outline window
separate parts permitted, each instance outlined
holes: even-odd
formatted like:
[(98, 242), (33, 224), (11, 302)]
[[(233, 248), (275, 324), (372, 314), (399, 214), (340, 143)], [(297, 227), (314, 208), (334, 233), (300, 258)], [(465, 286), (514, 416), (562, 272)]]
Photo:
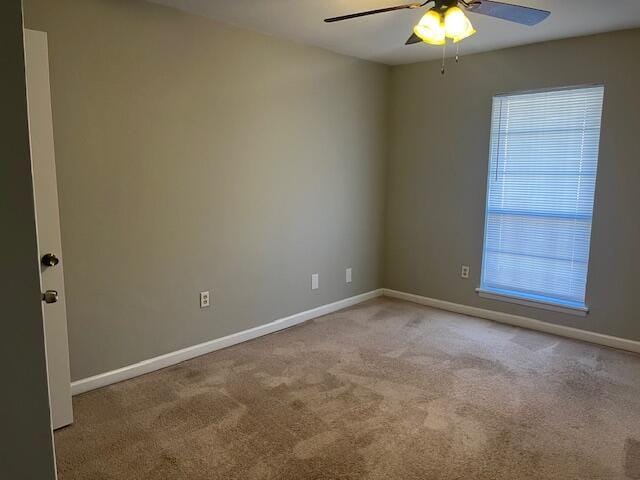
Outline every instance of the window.
[(586, 312), (585, 296), (604, 89), (603, 85), (550, 91), (494, 96), (493, 106), (481, 285), (479, 291), (481, 295), (566, 311), (573, 313), (577, 311)]

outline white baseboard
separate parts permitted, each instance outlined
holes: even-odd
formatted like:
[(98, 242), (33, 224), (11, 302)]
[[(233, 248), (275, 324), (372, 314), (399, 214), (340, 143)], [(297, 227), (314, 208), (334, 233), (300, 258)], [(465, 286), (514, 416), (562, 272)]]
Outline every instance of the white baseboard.
[(158, 370), (224, 348), (266, 335), (357, 304), (383, 295), (383, 290), (379, 289), (355, 296), (276, 320), (267, 324), (256, 327), (180, 350), (169, 353), (115, 370), (72, 382), (71, 387), (72, 395), (79, 394)]
[(455, 303), (388, 289), (379, 289), (276, 320), (267, 324), (163, 355), (115, 370), (72, 382), (71, 389), (73, 395), (80, 394), (177, 364), (187, 360), (275, 332), (334, 312), (382, 295), (436, 308), (516, 326), (633, 352), (640, 353), (640, 342), (545, 322), (525, 317)]
[(385, 296), (404, 300), (419, 304), (466, 315), (478, 317), (502, 323), (552, 334), (568, 338), (579, 340), (636, 353), (640, 353), (640, 342), (579, 329), (545, 322), (531, 318), (464, 305), (417, 295), (388, 289), (383, 289)]

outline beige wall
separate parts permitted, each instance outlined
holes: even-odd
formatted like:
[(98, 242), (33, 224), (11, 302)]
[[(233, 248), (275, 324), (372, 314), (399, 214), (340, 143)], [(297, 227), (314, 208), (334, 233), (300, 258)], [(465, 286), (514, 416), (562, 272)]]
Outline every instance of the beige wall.
[[(640, 122), (640, 68), (630, 53), (640, 48), (640, 30), (573, 39), (467, 56), (441, 76), (438, 61), (388, 68), (226, 26), (141, 1), (107, 0), (25, 0), (27, 26), (49, 32), (53, 100), (73, 380), (86, 377), (238, 331), (381, 286), (633, 339), (640, 339), (639, 301), (634, 288), (640, 272), (640, 227), (629, 212), (640, 200), (637, 126)], [(492, 95), (497, 93), (588, 83), (605, 82), (606, 94), (587, 301), (592, 312), (585, 319), (477, 298), (474, 290), (479, 284)], [(198, 308), (198, 291), (212, 290), (213, 308), (204, 310)], [(321, 290), (311, 292), (309, 276), (319, 271)], [(459, 279), (459, 266), (471, 264), (471, 280)], [(343, 269), (354, 268), (354, 283), (345, 285)]]
[[(26, 26), (49, 33), (53, 108), (66, 282), (72, 377), (76, 380), (239, 331), (301, 311), (381, 287), (381, 275), (386, 119), (387, 68), (226, 26), (145, 2), (116, 0), (25, 0)], [(212, 290), (213, 308), (199, 309), (198, 291)], [(310, 291), (310, 274), (320, 273), (320, 290)], [(353, 267), (353, 284), (345, 284), (345, 267)]]
[[(640, 30), (623, 32), (552, 42), (462, 57), (459, 65), (450, 63), (446, 76), (441, 76), (439, 61), (397, 67), (392, 70), (390, 93), (390, 133), (386, 227), (385, 287), (459, 303), (528, 316), (551, 322), (632, 339), (640, 340), (640, 296), (637, 291), (640, 275), (640, 226), (637, 210), (640, 205), (640, 135), (640, 63), (636, 60), (640, 46)], [(587, 294), (587, 303), (591, 310), (586, 319), (478, 298), (474, 290), (480, 281), (492, 95), (500, 93), (588, 83), (603, 82), (606, 88)], [(459, 277), (460, 264), (471, 265), (471, 279), (464, 280)]]
[(53, 451), (47, 384), (42, 313), (41, 308), (35, 218), (29, 146), (21, 8), (21, 0), (3, 0), (0, 4), (0, 125), (0, 223), (1, 227), (0, 246), (2, 253), (2, 273), (0, 280), (3, 304), (0, 319), (2, 330), (0, 337), (0, 377), (2, 381), (2, 393), (0, 397), (0, 417), (2, 428), (0, 440), (0, 477), (4, 479), (26, 479), (51, 480), (55, 478)]

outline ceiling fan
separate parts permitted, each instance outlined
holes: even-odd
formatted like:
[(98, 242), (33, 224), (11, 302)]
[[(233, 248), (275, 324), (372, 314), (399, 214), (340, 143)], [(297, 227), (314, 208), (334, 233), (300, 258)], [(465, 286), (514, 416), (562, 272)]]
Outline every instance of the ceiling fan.
[(470, 21), (464, 13), (463, 9), (469, 12), (485, 15), (520, 24), (530, 26), (536, 25), (544, 20), (550, 15), (549, 11), (490, 0), (427, 0), (420, 3), (414, 3), (383, 8), (324, 19), (326, 23), (331, 23), (371, 15), (407, 9), (420, 9), (431, 3), (434, 4), (414, 27), (413, 32), (405, 44), (409, 45), (423, 42), (434, 45), (445, 45), (448, 38), (456, 43), (476, 33)]

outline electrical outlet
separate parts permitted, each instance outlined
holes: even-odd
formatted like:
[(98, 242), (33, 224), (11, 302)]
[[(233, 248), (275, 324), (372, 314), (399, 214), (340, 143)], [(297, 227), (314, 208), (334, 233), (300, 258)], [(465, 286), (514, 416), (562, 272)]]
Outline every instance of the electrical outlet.
[(352, 281), (352, 269), (351, 267), (346, 269), (346, 283), (351, 283)]
[(462, 265), (461, 268), (461, 275), (460, 273), (461, 278), (465, 279), (469, 279), (470, 267), (466, 265)]
[(200, 308), (206, 308), (210, 307), (210, 292), (208, 291), (202, 291), (204, 292), (200, 292)]
[(314, 290), (318, 289), (319, 287), (319, 274), (315, 273), (311, 275), (311, 289)]

